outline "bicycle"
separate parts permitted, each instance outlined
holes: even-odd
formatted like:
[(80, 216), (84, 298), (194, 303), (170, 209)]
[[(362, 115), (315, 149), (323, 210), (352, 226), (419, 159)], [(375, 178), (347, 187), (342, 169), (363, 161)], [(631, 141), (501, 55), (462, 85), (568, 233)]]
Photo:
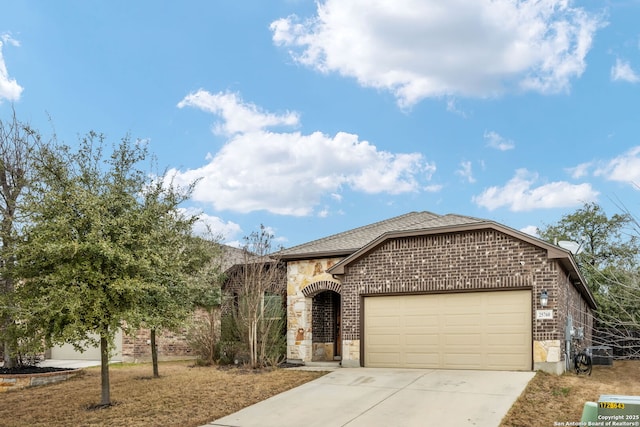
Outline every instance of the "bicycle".
[[(574, 369), (577, 375), (585, 374), (587, 375), (591, 375), (592, 369), (592, 359), (589, 351), (583, 348), (576, 352), (575, 353), (572, 359), (573, 359)], [(572, 347), (572, 349), (577, 349), (578, 347), (575, 343)]]

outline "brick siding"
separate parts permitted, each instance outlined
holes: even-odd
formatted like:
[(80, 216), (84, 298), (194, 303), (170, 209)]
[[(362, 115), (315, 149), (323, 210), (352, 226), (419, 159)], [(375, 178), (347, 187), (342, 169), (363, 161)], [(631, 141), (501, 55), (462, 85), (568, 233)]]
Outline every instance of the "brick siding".
[(592, 311), (576, 289), (572, 284), (570, 278), (563, 271), (559, 272), (558, 283), (558, 322), (557, 327), (561, 329), (560, 334), (564, 339), (566, 321), (568, 314), (571, 314), (574, 328), (583, 328), (585, 336), (582, 345), (585, 346), (591, 345), (592, 341), (592, 330), (594, 322), (594, 317)]
[[(360, 340), (360, 305), (362, 296), (378, 294), (407, 294), (510, 289), (532, 289), (532, 316), (535, 316), (535, 309), (541, 290), (546, 289), (549, 294), (549, 305), (545, 308), (563, 310), (558, 304), (566, 302), (567, 296), (560, 291), (558, 286), (564, 273), (556, 261), (547, 259), (546, 251), (531, 244), (495, 230), (489, 229), (465, 232), (390, 239), (346, 267), (342, 285), (343, 340)], [(564, 318), (556, 315), (553, 320), (537, 321), (533, 319), (533, 340), (555, 340), (564, 338)], [(569, 295), (571, 301), (583, 301), (572, 286)], [(575, 305), (586, 307), (585, 302), (571, 302)]]
[(312, 308), (312, 341), (315, 343), (322, 343), (333, 342), (336, 337), (336, 332), (337, 326), (335, 320), (335, 310), (339, 307), (339, 303), (336, 299), (337, 294), (333, 292), (327, 291), (320, 293), (313, 297)]
[[(158, 331), (156, 335), (156, 345), (158, 349), (158, 355), (159, 359), (191, 358), (196, 356), (188, 342), (187, 335), (190, 323), (196, 321), (201, 317), (205, 315), (205, 311), (201, 309), (197, 309), (191, 316), (190, 320), (185, 323), (185, 327), (179, 329), (175, 331)], [(124, 361), (136, 362), (147, 361), (151, 360), (151, 347), (148, 342), (150, 339), (150, 329), (142, 328), (129, 335), (123, 333), (122, 354)]]

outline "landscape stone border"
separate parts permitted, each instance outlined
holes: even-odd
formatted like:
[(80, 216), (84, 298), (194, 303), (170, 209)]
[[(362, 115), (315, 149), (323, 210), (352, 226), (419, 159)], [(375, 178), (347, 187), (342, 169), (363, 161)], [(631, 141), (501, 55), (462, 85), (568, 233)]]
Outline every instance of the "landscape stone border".
[(77, 375), (83, 371), (78, 369), (74, 369), (72, 370), (67, 370), (43, 373), (21, 374), (0, 374), (0, 393), (5, 392), (22, 389), (30, 387), (55, 383), (64, 381)]

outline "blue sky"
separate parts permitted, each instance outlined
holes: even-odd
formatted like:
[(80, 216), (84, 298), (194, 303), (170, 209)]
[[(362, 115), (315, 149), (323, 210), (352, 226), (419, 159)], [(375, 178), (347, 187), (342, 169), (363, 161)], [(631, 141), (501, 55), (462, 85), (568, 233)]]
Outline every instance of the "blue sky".
[(599, 1), (413, 0), (270, 0), (153, 2), (149, 1), (22, 1), (0, 2), (0, 117), (6, 120), (14, 107), (19, 119), (72, 146), (89, 129), (104, 133), (114, 143), (126, 134), (149, 141), (150, 149), (180, 183), (201, 179), (186, 209), (197, 210), (226, 243), (235, 244), (262, 224), (272, 229), (280, 245), (287, 247), (408, 212), (427, 210), (438, 214), (455, 213), (494, 220), (529, 233), (594, 200), (611, 215), (620, 203), (637, 213), (640, 170), (640, 0)]

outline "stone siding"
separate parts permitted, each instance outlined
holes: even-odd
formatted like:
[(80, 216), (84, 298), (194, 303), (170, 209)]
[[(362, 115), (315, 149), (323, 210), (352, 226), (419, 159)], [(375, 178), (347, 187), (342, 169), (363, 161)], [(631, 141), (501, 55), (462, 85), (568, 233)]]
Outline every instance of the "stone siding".
[(326, 258), (313, 260), (287, 261), (287, 360), (308, 362), (313, 360), (314, 351), (327, 350), (325, 343), (317, 343), (314, 350), (313, 321), (313, 297), (323, 292), (341, 290), (340, 282), (325, 272), (343, 258)]

